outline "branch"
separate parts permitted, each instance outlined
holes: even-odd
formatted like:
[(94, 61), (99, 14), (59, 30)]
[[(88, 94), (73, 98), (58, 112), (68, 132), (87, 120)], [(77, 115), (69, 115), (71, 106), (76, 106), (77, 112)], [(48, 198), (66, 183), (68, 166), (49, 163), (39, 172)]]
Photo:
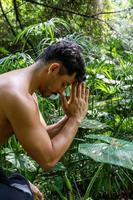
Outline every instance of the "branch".
[[(16, 32), (15, 32), (13, 27), (8, 19), (7, 15), (6, 14), (3, 9), (3, 7), (1, 1), (0, 2), (0, 6), (2, 13), (1, 17), (2, 16), (4, 16), (5, 19), (11, 30), (11, 31), (16, 38)], [(14, 9), (16, 13), (16, 19), (19, 23), (21, 29), (23, 30), (23, 28), (20, 21), (18, 16), (19, 16), (17, 11), (15, 9), (14, 7)], [(32, 44), (28, 39), (27, 42), (33, 50), (35, 55), (36, 55), (37, 57), (36, 52), (33, 45)]]
[[(127, 43), (127, 39), (129, 38), (123, 37), (123, 35), (112, 27), (108, 22), (101, 19), (97, 17), (95, 17), (95, 19), (100, 21), (104, 23), (114, 32), (123, 40), (126, 45)], [(130, 49), (132, 50), (131, 47)]]
[(95, 17), (95, 19), (101, 21), (101, 22), (106, 24), (110, 29), (116, 33), (116, 34), (121, 35), (121, 34), (114, 29), (108, 22), (101, 19), (97, 17)]
[(0, 2), (0, 6), (2, 13), (2, 14), (4, 17), (11, 30), (12, 34), (16, 37), (16, 34), (13, 28), (13, 27), (10, 22), (4, 11), (1, 1)]
[(33, 0), (26, 0), (24, 1), (28, 2), (38, 5), (49, 8), (53, 9), (57, 11), (58, 10), (59, 11), (66, 12), (74, 14), (85, 17), (87, 17), (87, 15), (78, 13), (74, 11), (69, 10), (60, 8), (55, 6), (53, 6), (46, 4), (37, 2)]
[[(23, 30), (23, 26), (20, 20), (20, 16), (18, 8), (20, 6), (17, 6), (17, 4), (16, 0), (12, 0), (12, 2), (13, 4), (16, 17), (16, 22), (18, 22), (20, 29)], [(29, 45), (33, 50), (34, 53), (37, 57), (36, 52), (33, 45), (29, 39), (26, 40), (27, 44), (29, 44)]]
[(123, 12), (132, 10), (133, 8), (133, 7), (132, 7), (125, 9), (116, 11), (108, 12), (101, 12), (94, 14), (89, 15), (78, 13), (74, 11), (66, 9), (60, 8), (55, 6), (47, 5), (49, 4), (40, 3), (36, 1), (32, 0), (26, 0), (24, 1), (28, 2), (38, 5), (49, 8), (56, 10), (63, 11), (61, 12), (66, 12), (81, 16), (87, 18), (94, 18), (95, 16), (107, 14), (114, 14)]
[(121, 10), (115, 11), (106, 12), (102, 12), (96, 13), (95, 15), (91, 15), (94, 16), (102, 15), (109, 14), (115, 14), (123, 12), (129, 11), (133, 9), (133, 7), (129, 7), (129, 8)]
[(106, 24), (112, 31), (116, 31), (108, 22), (101, 19), (97, 17), (95, 17), (95, 19), (100, 21)]
[[(52, 6), (45, 4), (37, 2), (33, 0), (25, 0), (24, 3), (20, 4), (18, 7), (18, 8), (22, 6), (23, 5), (28, 2), (39, 5), (45, 7), (46, 7), (57, 10), (65, 12), (67, 12), (77, 15), (88, 18), (93, 17), (97, 15), (108, 14), (112, 14), (124, 12), (129, 11), (133, 9), (133, 7), (130, 7), (126, 9), (116, 11), (108, 12), (103, 12), (97, 13), (94, 15), (89, 15), (78, 13), (74, 11), (69, 10), (60, 8), (58, 7)], [(13, 11), (15, 9), (11, 9), (6, 12), (4, 13), (7, 14)], [(2, 16), (1, 14), (0, 17)]]
[[(10, 9), (6, 12), (5, 13), (6, 15), (11, 12), (15, 10), (13, 9), (14, 8)], [(18, 7), (18, 8), (25, 4), (25, 2), (23, 3), (16, 7)], [(0, 17), (2, 16), (1, 14)]]
[(16, 21), (18, 22), (21, 29), (23, 29), (23, 27), (20, 20), (19, 16), (19, 12), (16, 0), (12, 0), (12, 2), (13, 4), (16, 17)]

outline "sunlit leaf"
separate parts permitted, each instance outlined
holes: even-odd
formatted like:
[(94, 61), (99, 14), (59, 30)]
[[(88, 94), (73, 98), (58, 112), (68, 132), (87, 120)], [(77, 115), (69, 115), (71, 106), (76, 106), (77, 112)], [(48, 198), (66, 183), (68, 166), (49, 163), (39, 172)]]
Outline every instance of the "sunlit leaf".
[(103, 129), (109, 126), (107, 126), (107, 125), (96, 120), (90, 120), (86, 118), (87, 119), (83, 119), (85, 120), (81, 123), (80, 127), (84, 129)]
[(127, 141), (114, 138), (108, 136), (98, 135), (89, 135), (86, 137), (93, 139), (97, 139), (105, 142), (107, 143), (100, 142), (102, 143), (90, 143), (80, 144), (79, 147), (79, 152), (87, 156), (88, 156), (98, 162), (100, 162), (117, 165), (120, 166), (133, 170), (133, 143)]

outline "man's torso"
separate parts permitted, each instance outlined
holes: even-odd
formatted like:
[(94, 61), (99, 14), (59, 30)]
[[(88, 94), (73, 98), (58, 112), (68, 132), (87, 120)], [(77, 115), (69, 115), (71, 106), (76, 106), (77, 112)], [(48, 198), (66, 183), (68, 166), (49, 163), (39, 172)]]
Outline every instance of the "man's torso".
[(4, 95), (4, 91), (8, 86), (8, 76), (7, 74), (7, 78), (5, 74), (4, 75), (0, 75), (0, 145), (3, 145), (13, 133), (13, 131), (9, 121), (8, 120), (4, 111), (4, 98), (3, 93)]
[(22, 73), (21, 70), (16, 70), (18, 71), (14, 71), (0, 75), (0, 146), (6, 143), (8, 139), (12, 134), (13, 136), (13, 129), (6, 115), (5, 108), (4, 110), (5, 105), (4, 101), (6, 100), (6, 96), (5, 93), (8, 93), (9, 90), (11, 92), (16, 86), (19, 91), (19, 87), (22, 93), (25, 89), (24, 85), (25, 87), (24, 79), (21, 73)]

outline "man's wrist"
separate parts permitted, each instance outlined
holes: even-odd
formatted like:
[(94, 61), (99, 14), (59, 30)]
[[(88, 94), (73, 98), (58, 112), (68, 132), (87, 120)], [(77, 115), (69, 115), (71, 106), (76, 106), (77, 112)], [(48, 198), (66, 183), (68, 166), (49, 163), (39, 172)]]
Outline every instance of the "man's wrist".
[(78, 128), (80, 126), (81, 122), (82, 121), (74, 116), (70, 116), (69, 119), (70, 119), (78, 125)]

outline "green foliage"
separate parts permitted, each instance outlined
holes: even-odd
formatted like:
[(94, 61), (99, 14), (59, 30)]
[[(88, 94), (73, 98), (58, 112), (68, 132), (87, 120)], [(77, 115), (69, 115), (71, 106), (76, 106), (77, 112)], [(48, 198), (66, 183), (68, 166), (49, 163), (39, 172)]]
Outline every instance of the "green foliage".
[(25, 53), (21, 53), (19, 52), (15, 54), (10, 54), (10, 55), (1, 59), (0, 60), (0, 64), (1, 68), (0, 69), (0, 73), (2, 73), (7, 72), (12, 70), (21, 68), (27, 66), (28, 66), (34, 62), (32, 58), (27, 54)]
[(133, 143), (127, 141), (114, 138), (108, 136), (98, 135), (91, 135), (91, 134), (87, 136), (87, 138), (96, 139), (106, 142), (106, 143), (99, 142), (97, 143), (92, 143), (94, 144), (88, 143), (80, 144), (79, 147), (79, 152), (90, 157), (96, 161), (99, 162), (112, 164), (128, 168), (133, 170), (133, 159), (132, 161), (133, 155)]
[(21, 145), (20, 145), (15, 137), (16, 136), (12, 136), (9, 140), (7, 145), (4, 148), (2, 147), (1, 146), (0, 153), (1, 166), (9, 175), (12, 172), (18, 171), (28, 178), (28, 179), (32, 179), (35, 175), (37, 173), (37, 169), (38, 165), (29, 157), (23, 149)]
[[(37, 184), (44, 193), (47, 199), (55, 200), (62, 199), (67, 200), (78, 199), (91, 200), (90, 195), (95, 199), (119, 199), (120, 195), (122, 191), (128, 191), (127, 194), (132, 190), (133, 178), (132, 167), (132, 145), (133, 137), (132, 133), (133, 127), (133, 70), (132, 66), (133, 60), (132, 45), (130, 37), (131, 33), (125, 29), (126, 34), (119, 37), (115, 32), (110, 32), (106, 23), (104, 27), (96, 18), (85, 20), (79, 16), (63, 13), (61, 18), (57, 10), (52, 10), (52, 16), (59, 16), (51, 19), (51, 12), (50, 8), (43, 8), (37, 5), (36, 7), (29, 3), (22, 5), (19, 10), (20, 16), (24, 23), (23, 29), (20, 28), (13, 15), (9, 14), (10, 19), (14, 27), (17, 34), (15, 38), (11, 37), (7, 37), (9, 41), (8, 44), (2, 39), (3, 44), (0, 50), (0, 55), (6, 56), (0, 60), (0, 73), (28, 66), (33, 63), (38, 54), (44, 50), (47, 46), (56, 41), (66, 38), (76, 42), (82, 50), (86, 63), (86, 69), (87, 77), (86, 84), (90, 89), (90, 99), (88, 112), (86, 118), (80, 127), (76, 137), (71, 147), (62, 159), (60, 163), (52, 170), (44, 173), (34, 161), (29, 158), (16, 139), (12, 138), (6, 146), (0, 150), (0, 156), (2, 163), (2, 167), (10, 172), (17, 170), (23, 174), (32, 181)], [(54, 123), (62, 117), (63, 113), (58, 96), (45, 99), (38, 95), (39, 107), (48, 125)], [(69, 7), (80, 12), (85, 12), (90, 14), (94, 14), (96, 10), (101, 8), (96, 6), (93, 1), (80, 3), (69, 1), (56, 1), (52, 1), (52, 5), (64, 7), (69, 3)], [(98, 17), (103, 20), (109, 20), (116, 23), (113, 16), (107, 15)], [(108, 1), (108, 5), (104, 5), (102, 9), (113, 9), (112, 1)], [(88, 143), (88, 139), (99, 139), (94, 143)], [(128, 15), (126, 20), (129, 25), (130, 17)], [(8, 34), (6, 25), (3, 33), (6, 32), (9, 36), (10, 32)], [(89, 158), (91, 157), (102, 164), (100, 164)], [(118, 30), (122, 31), (119, 25)], [(78, 153), (80, 151), (86, 155)], [(118, 22), (122, 20), (121, 16)], [(101, 135), (98, 137), (99, 131)], [(27, 7), (29, 10), (27, 13)]]
[[(111, 197), (120, 193), (120, 191), (129, 188), (130, 192), (130, 186), (133, 182), (132, 174), (131, 170), (128, 170), (121, 167), (132, 168), (132, 162), (130, 162), (129, 157), (132, 161), (132, 147), (127, 149), (125, 146), (121, 146), (121, 141), (117, 139), (120, 143), (117, 148), (114, 144), (95, 142), (97, 143), (86, 144), (91, 132), (96, 138), (98, 133), (103, 134), (99, 139), (114, 137), (129, 140), (129, 141), (133, 139), (132, 134), (133, 123), (132, 114), (133, 102), (132, 91), (133, 87), (132, 82), (133, 74), (131, 62), (133, 58), (132, 53), (126, 52), (122, 46), (122, 41), (112, 38), (105, 43), (104, 46), (101, 44), (96, 44), (96, 42), (82, 33), (66, 34), (63, 38), (68, 38), (78, 43), (82, 50), (86, 61), (86, 68), (87, 76), (86, 85), (90, 87), (91, 93), (89, 110), (86, 118), (79, 128), (79, 131), (69, 151), (68, 151), (60, 162), (65, 166), (66, 174), (63, 168), (58, 168), (44, 175), (40, 168), (32, 161), (27, 156), (23, 150), (19, 145), (16, 140), (13, 144), (13, 149), (17, 148), (14, 152), (9, 144), (7, 145), (5, 154), (2, 154), (3, 150), (1, 150), (4, 167), (10, 171), (18, 170), (28, 178), (38, 184), (47, 197), (51, 196), (51, 199), (79, 199), (83, 198), (86, 199), (91, 196), (104, 199), (104, 195), (108, 194), (107, 198)], [(39, 107), (48, 125), (59, 120), (63, 114), (58, 97), (52, 97), (45, 99), (38, 95)], [(1, 66), (1, 73), (15, 69), (27, 66), (33, 63), (35, 61), (26, 53), (19, 53), (10, 55), (0, 60)], [(89, 156), (96, 160), (103, 162), (100, 166), (85, 156), (81, 155), (78, 151), (79, 148), (86, 146), (87, 150), (83, 148)], [(37, 50), (39, 51), (51, 43), (51, 38), (47, 37), (43, 39), (44, 43), (40, 43)], [(123, 154), (126, 156), (124, 161), (121, 157)], [(119, 168), (113, 166), (112, 168), (112, 164), (118, 165)], [(52, 178), (52, 190), (51, 187), (51, 176)], [(58, 40), (56, 36), (54, 40)], [(94, 154), (94, 151), (99, 152)], [(106, 162), (111, 164), (104, 164)], [(84, 180), (86, 176), (87, 180)]]
[[(53, 18), (45, 22), (42, 22), (38, 24), (31, 25), (27, 27), (22, 31), (19, 33), (16, 39), (16, 41), (17, 43), (20, 39), (23, 43), (23, 48), (25, 48), (26, 43), (27, 45), (27, 40), (30, 39), (35, 42), (32, 44), (37, 51), (39, 50), (40, 51), (45, 49), (48, 45), (56, 41), (58, 37), (59, 39), (64, 32), (68, 33), (69, 29), (69, 27), (67, 23), (62, 19), (57, 18)], [(38, 52), (38, 53), (39, 54), (41, 52)]]
[(27, 171), (32, 172), (36, 171), (36, 168), (33, 163), (29, 158), (29, 157), (24, 154), (23, 154), (19, 152), (10, 151), (12, 150), (9, 148), (5, 148), (4, 151), (5, 157), (5, 161), (6, 161), (12, 164), (13, 167), (19, 170), (29, 170)]
[(88, 186), (84, 196), (83, 199), (84, 200), (88, 199), (88, 198), (90, 194), (90, 192), (94, 184), (94, 183), (96, 180), (103, 166), (103, 164), (101, 164), (98, 168), (98, 169), (93, 177), (90, 182)]
[(4, 55), (4, 56), (8, 54), (10, 52), (5, 49), (6, 48), (0, 47), (0, 48), (0, 54)]
[(90, 120), (86, 118), (85, 118), (83, 122), (81, 123), (80, 127), (83, 129), (98, 129), (96, 130), (100, 129), (99, 130), (103, 129), (107, 127), (107, 125), (100, 122), (96, 120)]

